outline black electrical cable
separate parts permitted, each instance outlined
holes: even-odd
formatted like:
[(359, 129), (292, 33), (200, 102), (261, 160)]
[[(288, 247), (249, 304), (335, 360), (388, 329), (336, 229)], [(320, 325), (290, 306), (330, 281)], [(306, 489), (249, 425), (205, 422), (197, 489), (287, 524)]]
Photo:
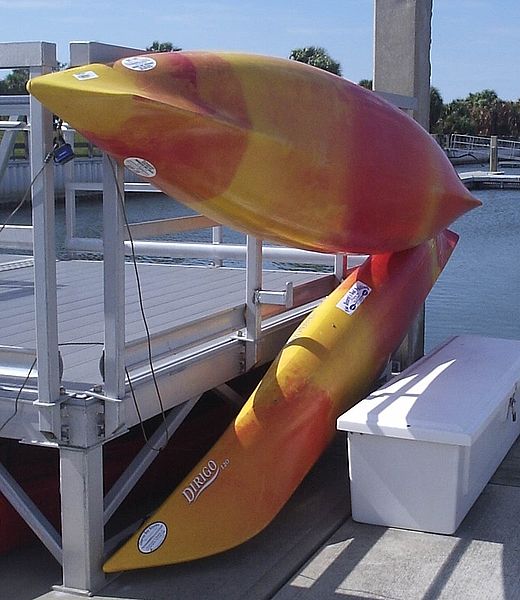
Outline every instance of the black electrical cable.
[(0, 433), (4, 429), (11, 420), (17, 415), (19, 402), (22, 392), (26, 385), (36, 364), (37, 359), (35, 358), (22, 384), (18, 390), (14, 403), (15, 405), (13, 413), (8, 417), (0, 427)]
[[(151, 336), (144, 307), (144, 302), (142, 292), (142, 287), (138, 268), (134, 242), (128, 218), (124, 201), (124, 194), (117, 177), (112, 158), (109, 157), (109, 162), (116, 185), (118, 197), (131, 249), (131, 255), (138, 293), (138, 300), (147, 342), (147, 356), (151, 374), (159, 405), (162, 418), (165, 428), (166, 441), (168, 441), (168, 425), (163, 402), (156, 376), (153, 361), (151, 343)], [(136, 409), (143, 435), (146, 443), (149, 444), (148, 437), (145, 432), (144, 425), (128, 370), (125, 365), (125, 369), (131, 393)], [(163, 450), (165, 446), (158, 449), (150, 446), (154, 450), (159, 451)]]
[[(1, 234), (13, 216), (19, 211), (26, 201), (29, 196), (33, 186), (51, 160), (54, 154), (54, 149), (46, 155), (42, 166), (34, 176), (17, 206), (11, 212), (0, 227), (0, 234)], [(0, 425), (0, 432), (4, 429), (9, 422), (17, 415), (19, 403), (19, 400), (24, 389), (36, 364), (36, 360), (35, 358), (32, 364), (20, 388), (19, 388), (14, 402), (15, 406), (12, 415), (6, 419), (2, 425)]]
[(1, 234), (11, 219), (22, 207), (25, 203), (35, 183), (38, 178), (43, 172), (45, 168), (49, 163), (53, 156), (54, 151), (50, 151), (47, 155), (42, 166), (38, 172), (36, 173), (18, 204), (11, 212), (5, 220), (0, 227), (0, 234)]

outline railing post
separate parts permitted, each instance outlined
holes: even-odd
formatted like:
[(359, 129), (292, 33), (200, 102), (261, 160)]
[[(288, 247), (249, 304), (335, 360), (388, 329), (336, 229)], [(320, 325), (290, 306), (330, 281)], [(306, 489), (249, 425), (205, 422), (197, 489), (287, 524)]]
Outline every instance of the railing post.
[(256, 301), (256, 295), (258, 291), (262, 289), (262, 241), (247, 235), (246, 281), (246, 333), (245, 362), (246, 370), (250, 369), (258, 362), (258, 342), (261, 332), (261, 317), (260, 306)]
[[(76, 236), (76, 192), (73, 185), (75, 178), (75, 161), (73, 160), (63, 165), (63, 175), (65, 199), (65, 211), (66, 241), (66, 248), (71, 240)], [(70, 144), (74, 149), (74, 132), (69, 130), (63, 133), (65, 142)]]
[[(35, 293), (36, 337), (38, 372), (38, 404), (53, 404), (59, 399), (60, 386), (58, 343), (56, 275), (55, 224), (54, 179), (52, 164), (44, 166), (44, 161), (52, 149), (53, 139), (53, 129), (52, 114), (31, 95), (30, 100), (30, 119), (31, 123), (30, 144), (32, 191), (32, 210)], [(55, 64), (55, 45), (45, 44), (46, 53), (53, 54), (46, 64), (30, 67), (30, 78), (50, 72)], [(47, 430), (52, 429), (52, 425), (48, 422), (41, 426)]]
[(489, 168), (490, 172), (496, 172), (498, 169), (498, 149), (497, 136), (495, 135), (490, 137), (489, 158)]
[[(125, 364), (124, 360), (125, 344), (125, 269), (123, 205), (124, 201), (124, 169), (105, 153), (103, 159), (103, 223), (104, 321), (105, 325), (104, 344), (104, 371), (105, 393), (108, 397), (122, 401), (125, 394)], [(107, 403), (105, 407), (105, 434), (108, 435), (118, 428), (120, 419), (119, 411), (121, 405), (118, 401)]]
[[(223, 240), (223, 229), (221, 225), (212, 227), (212, 243), (216, 245), (222, 244)], [(215, 258), (212, 262), (214, 267), (222, 267), (223, 263), (222, 259)]]

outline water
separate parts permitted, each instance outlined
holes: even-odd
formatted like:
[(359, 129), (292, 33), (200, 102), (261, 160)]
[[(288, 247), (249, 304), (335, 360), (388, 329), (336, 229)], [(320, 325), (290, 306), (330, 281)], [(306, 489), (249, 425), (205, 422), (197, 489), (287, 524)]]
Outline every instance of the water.
[(426, 306), (426, 350), (430, 349), (451, 335), (467, 333), (498, 337), (520, 339), (520, 190), (476, 190), (473, 194), (483, 202), (483, 206), (464, 215), (451, 226), (461, 236), (455, 251), (428, 298)]
[[(520, 339), (520, 190), (483, 190), (473, 192), (483, 203), (482, 207), (461, 217), (451, 228), (460, 235), (459, 244), (429, 297), (426, 306), (426, 350), (430, 350), (449, 336), (464, 333), (479, 334), (488, 336)], [(127, 202), (127, 214), (130, 222), (188, 215), (193, 214), (191, 210), (158, 194), (131, 195)], [(102, 232), (102, 207), (100, 198), (84, 198), (78, 203), (77, 232), (78, 236), (100, 236)], [(197, 232), (183, 233), (160, 238), (187, 241), (210, 241), (211, 233), (208, 229)], [(57, 205), (57, 233), (58, 255), (66, 257), (63, 246), (64, 234), (64, 206)], [(24, 207), (13, 220), (13, 224), (30, 224), (30, 207)], [(224, 229), (224, 241), (230, 243), (241, 243), (245, 239), (243, 235)], [(0, 206), (0, 223), (10, 214), (8, 208)], [(288, 266), (274, 263), (270, 267)], [(171, 258), (169, 262), (184, 262)], [(96, 258), (86, 254), (85, 258)]]

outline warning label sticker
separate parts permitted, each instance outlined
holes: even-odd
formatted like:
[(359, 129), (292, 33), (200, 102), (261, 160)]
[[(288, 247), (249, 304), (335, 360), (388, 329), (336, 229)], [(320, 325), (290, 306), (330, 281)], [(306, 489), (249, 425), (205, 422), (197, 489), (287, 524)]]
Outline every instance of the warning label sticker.
[(121, 61), (122, 65), (131, 70), (138, 71), (147, 71), (151, 70), (155, 68), (157, 64), (154, 58), (143, 56), (127, 57)]
[(356, 281), (335, 306), (350, 315), (353, 314), (366, 298), (372, 290), (368, 285), (360, 281)]
[(166, 538), (168, 532), (166, 524), (160, 521), (156, 521), (145, 528), (139, 537), (138, 542), (138, 548), (141, 553), (146, 554), (152, 553), (160, 547)]
[(155, 176), (157, 172), (153, 164), (146, 160), (142, 158), (136, 157), (129, 157), (124, 160), (124, 165), (131, 171), (139, 176), (147, 178), (151, 178)]
[(81, 81), (84, 80), (94, 79), (99, 77), (94, 71), (88, 70), (90, 71), (86, 71), (74, 74), (73, 75), (76, 79)]

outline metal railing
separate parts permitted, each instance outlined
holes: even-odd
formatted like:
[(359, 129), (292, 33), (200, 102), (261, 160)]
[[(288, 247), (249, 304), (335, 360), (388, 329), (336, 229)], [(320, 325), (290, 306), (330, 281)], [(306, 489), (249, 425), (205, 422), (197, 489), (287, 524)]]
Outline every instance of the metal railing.
[[(469, 153), (477, 153), (488, 156), (492, 137), (477, 136), (458, 134), (452, 134), (448, 136), (446, 144), (446, 150), (456, 150)], [(497, 139), (497, 143), (498, 155), (500, 159), (514, 159), (520, 157), (520, 141), (514, 140)]]

